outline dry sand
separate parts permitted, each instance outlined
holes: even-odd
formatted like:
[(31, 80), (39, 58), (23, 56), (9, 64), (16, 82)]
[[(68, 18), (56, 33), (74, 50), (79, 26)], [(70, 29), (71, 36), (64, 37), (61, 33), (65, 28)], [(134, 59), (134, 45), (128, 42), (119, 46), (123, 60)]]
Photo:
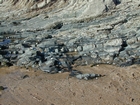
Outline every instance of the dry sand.
[(0, 92), (0, 105), (139, 105), (140, 101), (140, 71), (139, 73), (140, 68), (138, 65), (134, 65), (130, 67), (126, 67), (122, 68), (108, 65), (101, 65), (92, 67), (86, 66), (76, 67), (75, 69), (85, 72), (85, 71), (89, 73), (98, 73), (106, 76), (96, 79), (85, 81), (87, 80), (79, 80), (73, 77), (72, 78), (68, 78), (68, 72), (63, 73), (59, 74), (49, 74), (39, 71), (34, 72), (36, 71), (30, 69), (28, 70), (16, 67), (2, 68), (0, 70), (0, 86), (4, 86), (8, 88)]

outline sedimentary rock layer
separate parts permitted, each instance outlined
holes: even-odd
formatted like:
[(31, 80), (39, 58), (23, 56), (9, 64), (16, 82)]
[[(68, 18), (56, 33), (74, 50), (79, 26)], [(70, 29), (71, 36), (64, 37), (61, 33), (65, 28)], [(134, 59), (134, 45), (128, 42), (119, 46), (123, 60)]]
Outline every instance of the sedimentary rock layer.
[(29, 0), (25, 1), (17, 0), (0, 0), (0, 14), (1, 12), (0, 21), (0, 59), (1, 65), (11, 65), (15, 64), (19, 66), (23, 66), (36, 68), (50, 73), (54, 73), (61, 72), (64, 70), (72, 70), (72, 65), (86, 65), (91, 64), (93, 65), (101, 63), (114, 64), (114, 65), (125, 66), (135, 64), (139, 64), (140, 60), (139, 56), (140, 56), (139, 48), (140, 40), (140, 26), (139, 22), (140, 18), (139, 4), (139, 0), (127, 0), (129, 1), (121, 0), (70, 0), (51, 0), (47, 1), (41, 0)]

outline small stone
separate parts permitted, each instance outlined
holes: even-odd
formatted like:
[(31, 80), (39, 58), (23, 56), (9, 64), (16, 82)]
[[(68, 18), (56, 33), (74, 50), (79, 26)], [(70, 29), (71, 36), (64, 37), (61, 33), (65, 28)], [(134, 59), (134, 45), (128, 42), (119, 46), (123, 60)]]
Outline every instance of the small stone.
[(78, 46), (77, 49), (77, 51), (82, 51), (83, 50), (82, 46)]
[(24, 75), (22, 78), (24, 79), (29, 77), (29, 75)]
[(1, 86), (0, 87), (0, 91), (3, 90), (5, 90), (5, 87)]
[(62, 71), (58, 71), (58, 73), (62, 73)]

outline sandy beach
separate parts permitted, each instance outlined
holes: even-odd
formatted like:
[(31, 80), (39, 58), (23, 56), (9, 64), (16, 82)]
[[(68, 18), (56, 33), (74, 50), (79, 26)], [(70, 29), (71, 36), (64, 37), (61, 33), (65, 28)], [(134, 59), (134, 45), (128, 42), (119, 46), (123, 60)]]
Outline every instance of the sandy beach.
[(138, 105), (140, 102), (140, 75), (139, 71), (140, 67), (138, 65), (134, 65), (130, 67), (126, 67), (122, 68), (108, 65), (101, 65), (92, 67), (88, 66), (84, 66), (74, 68), (76, 69), (83, 72), (93, 73), (98, 73), (106, 76), (99, 78), (86, 81), (87, 80), (79, 80), (73, 77), (69, 77), (69, 73), (67, 72), (62, 73), (58, 74), (51, 74), (45, 73), (41, 71), (35, 71), (31, 69), (25, 70), (27, 69), (16, 67), (11, 67), (7, 68), (4, 67), (0, 69), (0, 86), (2, 86), (6, 87), (6, 89), (0, 91), (0, 105)]

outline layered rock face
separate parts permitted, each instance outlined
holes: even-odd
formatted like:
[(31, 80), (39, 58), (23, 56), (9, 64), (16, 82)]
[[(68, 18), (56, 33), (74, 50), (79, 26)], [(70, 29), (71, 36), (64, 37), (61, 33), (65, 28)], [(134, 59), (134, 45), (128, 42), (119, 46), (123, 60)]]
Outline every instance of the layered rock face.
[[(57, 17), (65, 19), (70, 18), (83, 18), (92, 16), (96, 16), (108, 11), (111, 9), (116, 8), (114, 7), (120, 3), (120, 1), (118, 0), (23, 0), (2, 0), (0, 1), (1, 5), (1, 11), (3, 15), (0, 15), (6, 17), (11, 18), (11, 15), (14, 15), (14, 19), (16, 16), (18, 19), (21, 15), (25, 15), (26, 14), (30, 15), (30, 13), (34, 11), (35, 12), (47, 12), (48, 16), (52, 18), (57, 16)], [(5, 13), (6, 11), (7, 9), (7, 13)]]
[(104, 63), (107, 64), (112, 64), (120, 66), (126, 66), (140, 63), (140, 26), (139, 22), (140, 18), (140, 0), (58, 0), (5, 0), (1, 0), (0, 3), (0, 48), (0, 59), (1, 65), (10, 65), (15, 64), (19, 66), (23, 66), (36, 68), (50, 73), (54, 73), (61, 72), (65, 70), (72, 70), (72, 65), (87, 65), (92, 64), (92, 65)]

